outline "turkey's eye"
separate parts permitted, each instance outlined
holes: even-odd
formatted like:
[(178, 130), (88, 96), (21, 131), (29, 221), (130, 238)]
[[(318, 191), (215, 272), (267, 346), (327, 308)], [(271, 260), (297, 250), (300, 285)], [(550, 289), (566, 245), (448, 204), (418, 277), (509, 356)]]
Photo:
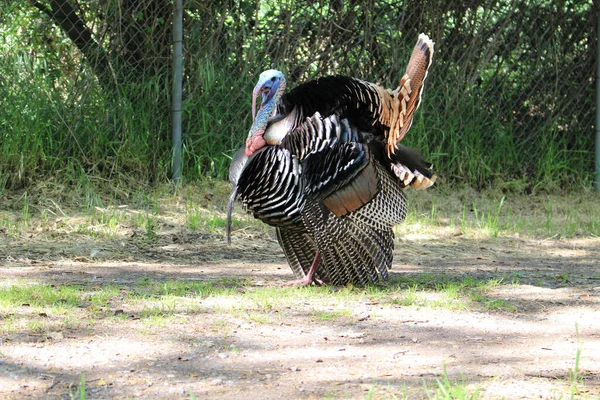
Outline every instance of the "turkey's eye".
[(276, 77), (272, 77), (271, 80), (273, 83), (276, 79)]

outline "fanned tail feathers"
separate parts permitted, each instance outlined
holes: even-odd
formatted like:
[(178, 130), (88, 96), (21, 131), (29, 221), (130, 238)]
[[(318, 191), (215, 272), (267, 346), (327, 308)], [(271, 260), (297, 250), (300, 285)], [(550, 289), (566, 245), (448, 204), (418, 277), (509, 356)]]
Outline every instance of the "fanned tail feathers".
[(390, 157), (394, 152), (396, 146), (403, 138), (411, 126), (414, 113), (420, 103), (423, 90), (423, 85), (432, 61), (434, 49), (434, 43), (426, 34), (420, 34), (417, 42), (414, 48), (405, 73), (401, 79), (399, 86), (392, 94), (398, 97), (399, 103), (399, 109), (395, 110), (398, 114), (397, 118), (392, 118), (387, 139), (387, 153)]
[(391, 228), (406, 217), (406, 199), (392, 175), (375, 160), (374, 166), (379, 177), (381, 187), (377, 195), (364, 206), (346, 215), (338, 216), (332, 213), (322, 204), (313, 200), (307, 200), (303, 217), (304, 224), (314, 237), (322, 257), (322, 269), (328, 276), (332, 284), (341, 285), (351, 282), (355, 284), (364, 284), (388, 278), (387, 270), (391, 267), (394, 235)]
[[(305, 276), (311, 266), (317, 252), (317, 248), (310, 234), (303, 227), (291, 229), (280, 227), (276, 228), (278, 241), (283, 250), (287, 260), (294, 274), (297, 278), (301, 278)], [(322, 268), (317, 270), (315, 277), (323, 281), (329, 280), (325, 269)]]
[(423, 159), (417, 151), (408, 147), (398, 144), (392, 157), (391, 162), (391, 168), (393, 172), (400, 180), (401, 184), (405, 187), (409, 186), (418, 190), (427, 188), (433, 185), (438, 177), (433, 172), (433, 165)]

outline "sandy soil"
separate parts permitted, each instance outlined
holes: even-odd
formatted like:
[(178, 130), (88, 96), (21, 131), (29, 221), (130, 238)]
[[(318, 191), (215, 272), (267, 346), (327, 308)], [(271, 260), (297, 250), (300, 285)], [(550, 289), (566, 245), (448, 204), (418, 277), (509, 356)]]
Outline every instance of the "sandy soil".
[[(476, 307), (454, 310), (438, 307), (403, 306), (363, 299), (348, 316), (318, 321), (309, 314), (315, 306), (310, 298), (284, 311), (273, 320), (260, 323), (236, 314), (199, 312), (187, 313), (166, 326), (145, 328), (136, 317), (120, 322), (101, 318), (90, 328), (35, 333), (15, 332), (0, 335), (0, 399), (70, 399), (84, 370), (88, 399), (135, 398), (145, 399), (188, 398), (191, 392), (198, 398), (276, 399), (425, 397), (424, 385), (434, 388), (445, 366), (449, 379), (463, 380), (469, 389), (481, 388), (483, 398), (569, 399), (570, 387), (569, 371), (574, 367), (577, 348), (581, 348), (579, 396), (596, 399), (600, 394), (600, 239), (532, 240), (519, 238), (475, 239), (443, 234), (423, 237), (413, 236), (396, 241), (394, 277), (420, 276), (428, 279), (503, 278), (503, 282), (486, 295), (513, 305), (513, 310)], [(237, 236), (229, 248), (219, 236), (165, 231), (154, 241), (146, 241), (134, 232), (117, 239), (89, 239), (49, 233), (15, 239), (0, 231), (0, 282), (4, 287), (12, 282), (77, 283), (88, 287), (119, 283), (125, 290), (139, 280), (207, 280), (224, 277), (249, 277), (247, 288), (278, 285), (292, 276), (275, 240)], [(21, 306), (15, 313), (28, 312)]]

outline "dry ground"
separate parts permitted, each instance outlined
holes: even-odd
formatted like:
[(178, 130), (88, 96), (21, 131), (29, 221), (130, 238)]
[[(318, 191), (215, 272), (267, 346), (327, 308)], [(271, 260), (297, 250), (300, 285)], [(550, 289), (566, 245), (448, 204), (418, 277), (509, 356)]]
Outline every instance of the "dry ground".
[[(84, 372), (88, 399), (137, 398), (144, 399), (191, 398), (273, 399), (366, 398), (422, 398), (435, 391), (445, 369), (453, 387), (479, 393), (482, 398), (533, 399), (600, 398), (600, 238), (538, 239), (519, 237), (479, 238), (444, 229), (408, 234), (397, 240), (392, 285), (368, 289), (352, 288), (277, 289), (278, 284), (292, 277), (276, 241), (267, 233), (238, 231), (231, 246), (227, 246), (220, 234), (192, 232), (174, 224), (160, 227), (151, 239), (132, 228), (109, 237), (76, 234), (59, 229), (36, 229), (16, 235), (0, 229), (0, 289), (46, 283), (58, 288), (73, 284), (81, 285), (82, 305), (69, 316), (82, 320), (66, 323), (51, 312), (33, 312), (26, 302), (0, 314), (0, 399), (39, 399), (72, 398)], [(192, 307), (180, 308), (176, 303), (158, 319), (151, 319), (125, 297), (127, 293), (149, 284), (174, 281), (194, 282), (215, 280), (226, 286), (227, 278), (241, 278), (231, 281), (232, 295), (199, 296)], [(436, 290), (436, 282), (455, 282), (459, 285), (471, 282), (493, 282), (477, 297)], [(85, 302), (85, 297), (108, 285), (117, 285), (124, 295), (94, 309)], [(570, 379), (580, 349), (579, 380)], [(18, 320), (42, 320), (39, 324), (18, 325)]]

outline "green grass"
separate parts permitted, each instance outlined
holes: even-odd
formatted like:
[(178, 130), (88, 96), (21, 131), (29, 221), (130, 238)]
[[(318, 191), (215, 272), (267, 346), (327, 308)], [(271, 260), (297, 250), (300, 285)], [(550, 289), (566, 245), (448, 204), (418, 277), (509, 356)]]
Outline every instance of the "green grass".
[(21, 306), (31, 307), (34, 309), (40, 309), (44, 307), (60, 308), (63, 307), (77, 307), (81, 299), (81, 287), (77, 285), (62, 285), (56, 286), (48, 284), (38, 284), (27, 286), (14, 285), (9, 288), (0, 288), (0, 307)]
[(352, 315), (351, 309), (343, 309), (341, 310), (317, 310), (313, 311), (313, 319), (318, 322), (322, 322), (331, 321), (350, 318)]
[[(71, 73), (58, 74), (52, 80), (41, 71), (49, 67), (41, 65), (34, 54), (16, 50), (11, 55), (0, 59), (0, 70), (4, 75), (13, 77), (0, 93), (10, 93), (10, 99), (0, 111), (0, 124), (3, 128), (0, 137), (0, 180), (2, 189), (39, 186), (42, 176), (46, 177), (49, 185), (67, 185), (74, 188), (91, 180), (119, 180), (118, 186), (167, 178), (165, 167), (169, 146), (167, 142), (155, 140), (168, 127), (161, 116), (168, 115), (168, 109), (156, 103), (156, 91), (168, 75), (159, 73), (154, 79), (142, 85), (122, 85), (120, 93), (103, 93), (94, 77), (89, 74)], [(73, 52), (65, 52), (65, 59), (78, 58)], [(88, 195), (88, 201), (93, 204), (97, 199)]]
[(163, 327), (176, 322), (185, 322), (186, 315), (205, 312), (227, 315), (232, 314), (258, 324), (271, 324), (281, 320), (293, 309), (310, 299), (311, 306), (302, 312), (311, 320), (320, 323), (339, 320), (351, 320), (354, 309), (361, 299), (368, 299), (390, 307), (409, 307), (456, 310), (477, 309), (512, 311), (516, 310), (508, 301), (495, 299), (487, 293), (503, 284), (498, 280), (474, 280), (469, 277), (459, 280), (448, 280), (428, 274), (417, 274), (412, 276), (395, 279), (384, 285), (370, 285), (364, 288), (338, 288), (324, 287), (282, 288), (248, 286), (249, 280), (227, 279), (203, 282), (193, 282), (174, 280), (159, 282), (141, 280), (130, 286), (111, 285), (100, 287), (69, 284), (55, 285), (18, 282), (0, 288), (0, 314), (5, 322), (2, 327), (3, 332), (14, 332), (20, 329), (36, 332), (93, 327), (95, 321), (105, 320), (109, 322), (127, 321), (132, 316), (140, 320), (145, 327)]
[(200, 231), (213, 233), (222, 232), (225, 228), (227, 223), (225, 218), (214, 214), (204, 208), (191, 206), (186, 212), (187, 227), (192, 231)]
[(79, 398), (79, 400), (85, 400), (86, 398), (86, 388), (85, 373), (81, 371), (79, 386), (78, 384), (77, 389), (75, 393), (71, 392), (71, 399), (73, 400)]
[(516, 307), (507, 301), (493, 298), (488, 293), (502, 286), (504, 280), (497, 278), (482, 280), (475, 279), (469, 276), (462, 277), (457, 280), (450, 280), (444, 276), (437, 276), (427, 273), (411, 274), (411, 275), (392, 278), (387, 285), (373, 285), (364, 289), (366, 295), (375, 300), (394, 305), (419, 307), (438, 308), (453, 310), (463, 310), (477, 308), (490, 310), (511, 311), (516, 311)]
[[(417, 394), (413, 390), (411, 394), (403, 381), (400, 388), (391, 387), (389, 384), (385, 385), (378, 383), (373, 383), (365, 396), (365, 400), (384, 399), (405, 400), (409, 400), (413, 398), (420, 398), (432, 400), (475, 400), (483, 398), (480, 387), (475, 384), (468, 383), (464, 377), (457, 379), (450, 378), (444, 365), (442, 374), (432, 383), (424, 381), (422, 390)], [(332, 398), (336, 398), (334, 394)]]
[[(495, 290), (507, 285), (518, 285), (523, 277), (516, 271), (496, 279), (478, 280), (466, 276), (450, 279), (446, 276), (427, 273), (397, 275), (389, 283), (361, 288), (339, 288), (321, 287), (293, 288), (251, 287), (248, 280), (226, 279), (207, 282), (171, 280), (164, 282), (142, 280), (126, 287), (111, 285), (103, 287), (68, 285), (50, 285), (18, 282), (10, 288), (0, 287), (0, 311), (5, 317), (4, 331), (14, 331), (22, 327), (36, 331), (63, 326), (75, 329), (94, 325), (89, 316), (122, 320), (127, 315), (112, 315), (112, 311), (118, 304), (125, 305), (146, 323), (160, 325), (177, 313), (191, 313), (212, 310), (223, 313), (238, 312), (241, 307), (250, 310), (240, 318), (268, 325), (285, 314), (285, 307), (311, 299), (320, 303), (307, 312), (307, 317), (319, 321), (344, 319), (358, 295), (391, 306), (445, 309), (457, 311), (475, 309), (502, 312), (516, 312), (516, 305), (493, 294)], [(80, 236), (79, 240), (99, 243), (76, 251), (83, 259), (101, 257), (127, 257), (127, 247), (120, 247), (104, 256), (101, 241), (142, 246), (153, 241), (165, 230), (179, 229), (190, 232), (206, 232), (224, 236), (224, 202), (230, 189), (226, 183), (205, 181), (201, 186), (192, 185), (174, 195), (167, 186), (131, 194), (129, 204), (123, 204), (111, 193), (99, 193), (94, 202), (103, 206), (86, 204), (78, 209), (47, 196), (58, 192), (32, 195), (23, 193), (4, 204), (9, 207), (0, 210), (0, 232), (16, 239), (47, 235), (53, 240), (63, 238), (71, 242), (73, 233)], [(600, 211), (595, 194), (557, 196), (553, 195), (525, 196), (492, 192), (476, 193), (468, 188), (453, 195), (431, 192), (411, 192), (408, 220), (396, 228), (397, 235), (418, 247), (438, 236), (499, 239), (516, 237), (539, 239), (570, 237), (600, 237)], [(270, 229), (238, 209), (235, 215), (235, 234), (246, 234), (273, 240)], [(28, 324), (33, 315), (42, 311), (50, 316), (45, 322)], [(572, 277), (567, 274), (557, 274), (555, 280), (562, 284), (568, 284)], [(26, 314), (14, 315), (9, 311), (11, 307), (21, 308)], [(197, 300), (212, 298), (210, 307)], [(190, 226), (196, 215), (198, 225)]]
[(547, 238), (551, 237), (564, 238), (600, 236), (600, 210), (596, 205), (598, 201), (598, 195), (593, 193), (580, 193), (561, 196), (552, 195), (525, 196), (517, 194), (504, 194), (496, 191), (476, 192), (469, 189), (462, 189), (455, 193), (413, 192), (409, 193), (409, 209), (406, 221), (395, 229), (401, 235), (411, 234), (424, 235), (433, 232), (447, 231), (455, 235), (463, 235), (467, 237), (509, 237), (513, 236)]
[[(437, 386), (434, 391), (433, 395), (428, 395), (428, 399), (442, 400), (440, 399), (451, 400), (476, 400), (482, 398), (479, 387), (472, 388), (465, 382), (464, 378), (457, 380), (451, 380), (448, 375), (446, 369), (446, 365), (441, 376), (437, 381)], [(427, 384), (426, 389), (427, 391)]]
[[(102, 203), (93, 190), (96, 185), (126, 191), (132, 188), (140, 189), (156, 183), (167, 183), (171, 158), (170, 143), (168, 71), (158, 73), (143, 83), (128, 82), (114, 94), (101, 87), (89, 70), (82, 74), (55, 65), (56, 75), (50, 79), (46, 74), (48, 66), (27, 51), (14, 49), (0, 60), (0, 72), (10, 78), (0, 95), (5, 94), (5, 105), (0, 111), (0, 194), (7, 189), (38, 189), (41, 184), (81, 189), (85, 194), (87, 204), (102, 207)], [(513, 117), (508, 110), (492, 111), (480, 105), (491, 94), (470, 87), (457, 102), (455, 86), (430, 85), (426, 90), (423, 103), (405, 143), (421, 150), (426, 158), (434, 163), (440, 177), (439, 185), (453, 187), (457, 184), (478, 188), (497, 189), (507, 193), (558, 193), (563, 189), (592, 188), (590, 138), (578, 140), (575, 147), (556, 121), (549, 121), (530, 127), (537, 134), (528, 136), (527, 147), (518, 140), (523, 131), (508, 123)], [(243, 144), (251, 122), (249, 95), (260, 67), (254, 54), (246, 54), (253, 60), (240, 75), (239, 66), (225, 65), (219, 60), (200, 56), (188, 66), (190, 89), (203, 88), (184, 100), (184, 178), (189, 182), (200, 182), (208, 178), (226, 179), (231, 155)], [(191, 208), (188, 222), (192, 231), (205, 222)], [(64, 58), (81, 65), (73, 48), (65, 51)]]
[(571, 382), (570, 389), (570, 399), (574, 399), (576, 395), (580, 395), (580, 390), (583, 382), (583, 378), (580, 374), (580, 366), (582, 347), (582, 342), (579, 333), (579, 327), (576, 323), (575, 327), (577, 342), (577, 346), (573, 369), (569, 371), (570, 380)]
[[(310, 324), (326, 326), (352, 324), (358, 315), (356, 311), (366, 302), (379, 305), (369, 316), (376, 320), (380, 309), (387, 310), (401, 308), (445, 310), (457, 313), (475, 310), (480, 312), (512, 314), (518, 307), (499, 293), (520, 283), (525, 277), (521, 272), (508, 272), (484, 279), (467, 275), (424, 272), (395, 274), (389, 282), (363, 287), (328, 287), (277, 288), (272, 285), (258, 286), (249, 278), (228, 278), (205, 281), (171, 279), (164, 281), (142, 278), (133, 283), (104, 285), (58, 284), (19, 280), (0, 283), (0, 334), (27, 332), (42, 336), (54, 332), (92, 333), (101, 329), (126, 327), (144, 335), (153, 335), (175, 327), (184, 327), (199, 315), (211, 316), (205, 334), (223, 339), (232, 337), (239, 324), (248, 324), (255, 329), (279, 327), (292, 317)], [(228, 193), (228, 184), (206, 182), (175, 194), (164, 188), (131, 194), (129, 203), (125, 204), (105, 193), (93, 200), (97, 205), (74, 208), (38, 195), (14, 198), (10, 207), (0, 210), (0, 226), (8, 239), (35, 240), (37, 235), (71, 239), (73, 231), (79, 240), (95, 243), (131, 242), (141, 246), (166, 231), (224, 233), (220, 222), (210, 227), (210, 216), (222, 218), (224, 200)], [(542, 239), (557, 237), (593, 237), (598, 235), (594, 221), (599, 219), (595, 195), (568, 196), (522, 196), (495, 192), (476, 193), (468, 189), (453, 196), (436, 193), (411, 192), (410, 212), (407, 222), (396, 229), (409, 246), (419, 246), (440, 235), (461, 240), (465, 237), (506, 240), (515, 236)], [(420, 394), (433, 399), (476, 399), (482, 397), (476, 384), (450, 378), (442, 373), (436, 382), (429, 384)], [(236, 217), (237, 233), (273, 240), (270, 230), (238, 210)], [(567, 384), (571, 387), (571, 398), (580, 398), (584, 390), (580, 363), (581, 351), (579, 346)], [(410, 398), (409, 394), (377, 384), (366, 394), (367, 398)], [(555, 275), (556, 282), (566, 285), (576, 277), (565, 273)], [(193, 215), (201, 216), (195, 231), (189, 222)], [(147, 228), (150, 224), (154, 237), (150, 239)]]
[(284, 307), (292, 306), (309, 298), (321, 306), (310, 312), (316, 320), (323, 321), (350, 316), (352, 306), (360, 297), (381, 303), (396, 306), (440, 308), (454, 310), (478, 308), (493, 310), (514, 311), (514, 307), (508, 301), (491, 298), (488, 293), (504, 285), (501, 279), (477, 280), (467, 276), (456, 280), (424, 273), (395, 277), (386, 284), (367, 286), (363, 288), (346, 288), (316, 287), (294, 288), (250, 287), (247, 280), (235, 280), (229, 279), (204, 282), (193, 282), (174, 280), (163, 282), (139, 281), (131, 287), (113, 286), (98, 287), (75, 285), (59, 285), (14, 283), (10, 286), (0, 288), (0, 310), (6, 313), (15, 308), (25, 308), (33, 313), (42, 312), (73, 318), (68, 312), (85, 310), (89, 314), (107, 316), (109, 309), (125, 305), (136, 309), (142, 319), (158, 316), (169, 316), (182, 312), (196, 312), (204, 306), (197, 300), (209, 298), (214, 299), (211, 307), (224, 313), (242, 308), (256, 313), (251, 318), (257, 319), (256, 315), (283, 311)]
[[(199, 282), (169, 281), (165, 282), (140, 282), (132, 287), (115, 286), (93, 287), (95, 286), (32, 284), (21, 282), (14, 283), (9, 286), (0, 287), (0, 315), (5, 321), (0, 330), (6, 332), (13, 332), (23, 329), (33, 332), (46, 332), (54, 330), (83, 328), (94, 324), (93, 319), (111, 319), (116, 321), (128, 319), (130, 314), (140, 319), (145, 326), (166, 326), (169, 321), (174, 321), (179, 313), (196, 312), (201, 308), (199, 301), (208, 297), (225, 298), (231, 295), (243, 281), (225, 279), (221, 281)], [(133, 313), (115, 312), (124, 308)]]

